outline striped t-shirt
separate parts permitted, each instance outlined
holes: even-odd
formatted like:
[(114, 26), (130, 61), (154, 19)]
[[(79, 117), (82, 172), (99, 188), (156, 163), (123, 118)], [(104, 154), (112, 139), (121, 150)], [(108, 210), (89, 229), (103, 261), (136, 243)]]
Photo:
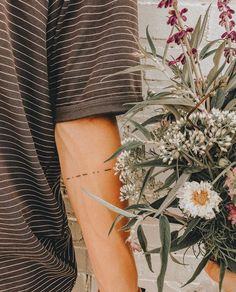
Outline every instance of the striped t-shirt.
[(138, 64), (140, 60), (137, 54), (138, 46), (134, 37), (138, 37), (137, 0), (0, 0), (0, 171), (0, 291), (17, 292), (38, 292), (49, 291), (62, 292), (71, 291), (76, 279), (77, 272), (75, 256), (60, 187), (60, 166), (54, 136), (55, 123), (91, 116), (105, 114), (119, 115), (126, 112), (134, 104), (122, 105), (126, 103), (134, 103), (142, 100), (141, 80), (141, 71), (111, 76), (101, 81), (104, 76)]

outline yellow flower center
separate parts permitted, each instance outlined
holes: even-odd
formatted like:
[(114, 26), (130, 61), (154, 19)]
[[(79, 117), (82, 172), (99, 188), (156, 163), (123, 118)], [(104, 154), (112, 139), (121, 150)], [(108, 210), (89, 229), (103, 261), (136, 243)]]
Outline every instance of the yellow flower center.
[(208, 198), (208, 192), (203, 190), (202, 189), (199, 193), (198, 191), (193, 192), (192, 196), (192, 200), (195, 205), (199, 205), (203, 206), (207, 203), (209, 199)]

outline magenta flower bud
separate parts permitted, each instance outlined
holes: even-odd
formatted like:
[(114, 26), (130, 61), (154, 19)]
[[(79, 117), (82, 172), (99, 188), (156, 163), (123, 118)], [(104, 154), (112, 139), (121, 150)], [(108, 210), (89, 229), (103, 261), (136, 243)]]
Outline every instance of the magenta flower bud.
[(225, 39), (229, 39), (233, 42), (236, 42), (236, 31), (232, 31), (228, 33), (228, 32), (223, 33), (221, 37), (221, 38)]
[(164, 0), (160, 1), (160, 2), (157, 7), (159, 8), (166, 7), (164, 8), (172, 7), (174, 2), (174, 0)]
[(190, 27), (188, 27), (186, 31), (187, 32), (193, 32), (194, 29)]
[(197, 52), (197, 49), (196, 48), (192, 48), (192, 51), (191, 51), (194, 56)]
[(229, 27), (231, 31), (235, 26), (235, 21), (231, 20), (229, 23)]

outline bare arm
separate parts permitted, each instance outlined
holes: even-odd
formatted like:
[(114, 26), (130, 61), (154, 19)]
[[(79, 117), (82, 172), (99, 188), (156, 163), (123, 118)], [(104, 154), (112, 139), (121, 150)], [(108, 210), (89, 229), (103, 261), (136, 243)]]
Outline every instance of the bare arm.
[(123, 218), (109, 236), (107, 234), (112, 223), (117, 214), (113, 212), (87, 195), (81, 192), (80, 187), (100, 196), (111, 203), (121, 208), (127, 207), (127, 202), (120, 202), (119, 197), (119, 191), (121, 183), (117, 175), (115, 176), (112, 169), (115, 163), (115, 159), (109, 161), (105, 163), (103, 161), (107, 159), (120, 145), (120, 136), (117, 123), (115, 117), (98, 116), (57, 123), (55, 129), (55, 136), (61, 168), (62, 175), (72, 207), (79, 222), (99, 288), (101, 292), (138, 292), (137, 279), (137, 272), (134, 259), (133, 254), (125, 239), (129, 236), (128, 232), (117, 231), (120, 226), (127, 222), (127, 218)]

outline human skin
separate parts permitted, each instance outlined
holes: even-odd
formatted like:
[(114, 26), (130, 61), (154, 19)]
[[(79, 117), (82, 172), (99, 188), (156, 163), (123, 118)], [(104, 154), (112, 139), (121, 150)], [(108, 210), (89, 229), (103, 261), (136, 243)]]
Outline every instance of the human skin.
[[(225, 292), (235, 292), (236, 290), (236, 274), (228, 270), (226, 270), (224, 278), (222, 287), (224, 291)], [(207, 266), (206, 264), (205, 270), (210, 277), (212, 279), (216, 282), (219, 282), (219, 269), (220, 269), (218, 264), (212, 261), (208, 261)]]
[[(61, 173), (68, 195), (72, 208), (80, 225), (96, 280), (100, 292), (135, 292), (139, 291), (137, 286), (138, 278), (133, 252), (126, 240), (130, 233), (118, 229), (126, 223), (128, 219), (124, 217), (116, 225), (108, 237), (108, 232), (112, 223), (118, 214), (112, 211), (83, 192), (81, 187), (93, 193), (114, 205), (123, 209), (128, 205), (127, 201), (121, 202), (119, 198), (119, 193), (121, 185), (118, 175), (114, 175), (114, 170), (112, 170), (116, 161), (116, 157), (104, 163), (104, 161), (114, 153), (121, 144), (120, 136), (116, 118), (115, 116), (99, 115), (100, 116), (89, 117), (63, 122), (57, 122), (55, 126), (55, 140), (58, 152), (61, 169)], [(82, 175), (79, 177), (74, 177), (77, 175)], [(106, 172), (105, 169), (111, 169)]]

